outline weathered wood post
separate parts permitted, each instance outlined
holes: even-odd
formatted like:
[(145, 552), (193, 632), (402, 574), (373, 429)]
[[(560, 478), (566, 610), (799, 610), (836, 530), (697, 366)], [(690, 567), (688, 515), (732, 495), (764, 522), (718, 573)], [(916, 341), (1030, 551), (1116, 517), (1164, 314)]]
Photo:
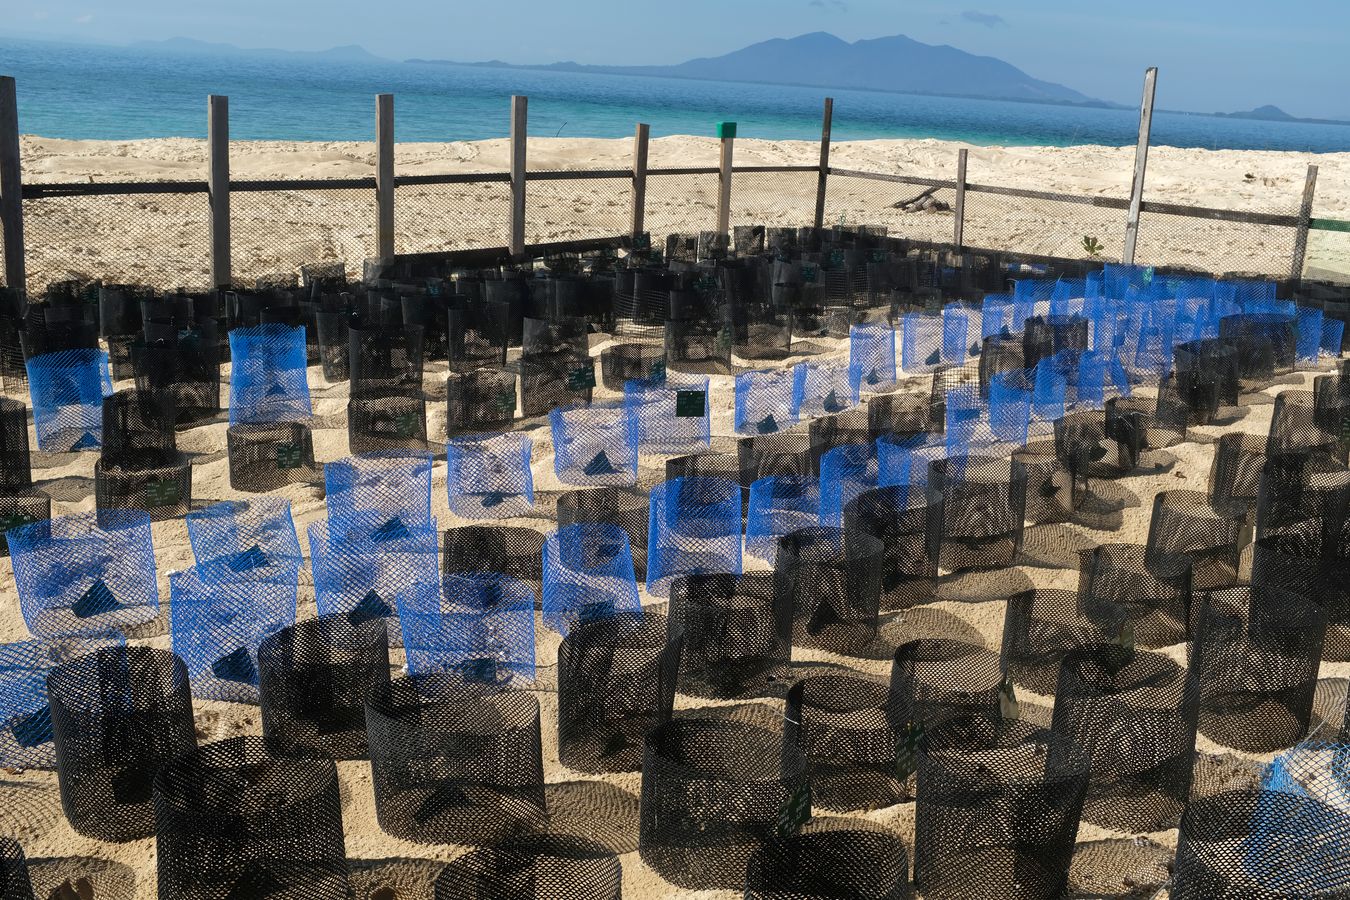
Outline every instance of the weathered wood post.
[(208, 99), (208, 197), (210, 216), (210, 256), (211, 286), (219, 288), (228, 288), (232, 282), (228, 96), (210, 95)]
[(730, 209), (732, 181), (734, 142), (736, 134), (736, 122), (718, 122), (717, 127), (717, 135), (721, 142), (719, 174), (719, 194), (717, 208), (717, 233), (729, 238), (730, 232)]
[(528, 98), (522, 95), (516, 95), (511, 98), (510, 149), (510, 175), (511, 201), (509, 243), (509, 251), (513, 258), (523, 256), (525, 243), (527, 142)]
[(22, 185), (16, 83), (14, 77), (4, 76), (0, 78), (0, 226), (3, 232), (6, 283), (10, 287), (23, 292), (26, 288), (26, 278), (22, 210)]
[(633, 162), (631, 219), (630, 235), (635, 239), (645, 230), (645, 200), (649, 144), (649, 124), (639, 123), (636, 127), (634, 139)]
[(1301, 279), (1305, 262), (1308, 238), (1312, 214), (1319, 166), (1310, 164), (1308, 168), (1299, 212), (1290, 275), (1291, 279)]
[(829, 161), (831, 140), (833, 99), (828, 97), (824, 99), (817, 188), (813, 224), (816, 229), (822, 228), (825, 210), (829, 169)]
[(968, 151), (965, 147), (958, 151), (955, 200), (954, 205), (954, 230), (953, 241), (956, 248), (959, 252), (964, 245), (964, 221), (967, 175)]
[(379, 94), (376, 98), (376, 195), (377, 210), (376, 239), (377, 256), (381, 262), (389, 262), (395, 257), (395, 171), (394, 94)]
[(1139, 132), (1122, 259), (1123, 264), (1130, 265), (1134, 263), (1149, 147), (1153, 109), (1156, 88), (1157, 68), (1151, 67), (1146, 70), (1141, 107)]

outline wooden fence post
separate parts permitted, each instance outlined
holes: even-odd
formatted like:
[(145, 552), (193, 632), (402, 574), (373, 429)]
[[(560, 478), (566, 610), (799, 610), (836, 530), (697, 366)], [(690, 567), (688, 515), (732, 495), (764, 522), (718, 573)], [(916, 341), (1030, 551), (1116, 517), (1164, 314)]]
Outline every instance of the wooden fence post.
[(1290, 275), (1291, 279), (1301, 279), (1305, 262), (1310, 223), (1312, 218), (1314, 199), (1319, 166), (1309, 164), (1299, 214)]
[(232, 281), (228, 96), (210, 95), (208, 99), (208, 198), (210, 214), (211, 286), (219, 288), (228, 288)]
[(827, 97), (824, 101), (820, 150), (818, 179), (813, 224), (817, 230), (823, 227), (826, 200), (832, 125), (832, 112), (833, 102), (832, 98)]
[(958, 252), (964, 247), (964, 221), (966, 193), (968, 150), (964, 148), (958, 150), (958, 157), (956, 183), (956, 191), (954, 205), (954, 244)]
[(734, 142), (736, 134), (736, 122), (719, 122), (717, 126), (717, 135), (721, 141), (719, 175), (719, 194), (717, 208), (717, 222), (716, 231), (723, 236), (730, 237), (730, 211)]
[(510, 174), (511, 200), (509, 250), (513, 258), (523, 257), (525, 242), (527, 141), (528, 97), (521, 95), (511, 97), (510, 150)]
[(395, 169), (394, 94), (379, 94), (376, 98), (376, 155), (376, 193), (377, 209), (376, 238), (377, 256), (381, 262), (389, 262), (395, 257)]
[(1130, 265), (1134, 264), (1151, 131), (1151, 124), (1156, 87), (1157, 67), (1151, 67), (1146, 70), (1141, 106), (1139, 132), (1122, 259), (1123, 264)]
[(639, 123), (636, 127), (634, 139), (631, 222), (630, 234), (635, 240), (645, 229), (645, 200), (649, 143), (649, 124)]
[(6, 282), (9, 287), (21, 291), (26, 290), (22, 205), (22, 185), (16, 83), (14, 77), (4, 76), (0, 78), (0, 226), (3, 230)]

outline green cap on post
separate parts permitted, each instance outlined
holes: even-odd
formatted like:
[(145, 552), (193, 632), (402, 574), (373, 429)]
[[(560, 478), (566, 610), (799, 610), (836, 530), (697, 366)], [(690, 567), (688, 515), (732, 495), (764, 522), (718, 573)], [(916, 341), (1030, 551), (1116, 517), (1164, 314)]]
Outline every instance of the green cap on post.
[(737, 126), (736, 122), (719, 122), (716, 127), (716, 131), (718, 139), (731, 139), (736, 137)]

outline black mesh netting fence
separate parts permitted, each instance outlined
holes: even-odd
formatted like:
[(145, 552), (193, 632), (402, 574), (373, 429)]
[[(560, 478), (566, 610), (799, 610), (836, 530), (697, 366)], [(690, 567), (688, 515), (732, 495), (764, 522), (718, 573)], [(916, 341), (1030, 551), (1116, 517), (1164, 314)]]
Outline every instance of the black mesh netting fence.
[(293, 483), (313, 483), (322, 481), (322, 471), (315, 462), (312, 431), (308, 425), (295, 422), (230, 425), (227, 430), (230, 487), (240, 491), (265, 493)]
[(680, 661), (679, 685), (682, 692), (700, 696), (733, 697), (757, 694), (785, 676), (792, 649), (792, 608), (776, 588), (772, 572), (752, 572), (739, 575), (723, 574), (694, 574), (677, 577), (671, 586), (669, 612), (671, 627), (683, 631), (683, 648)]
[(793, 612), (793, 639), (796, 644), (844, 652), (859, 650), (869, 644), (877, 635), (883, 554), (883, 543), (860, 529), (849, 532), (834, 527), (811, 527), (794, 531), (778, 539), (775, 571), (778, 591), (786, 595), (780, 602), (791, 605)]
[(448, 529), (442, 534), (442, 571), (447, 574), (470, 572), (493, 572), (508, 575), (530, 584), (539, 600), (542, 584), (542, 560), (545, 536), (541, 531), (521, 526), (486, 526), (466, 526)]
[(0, 838), (0, 900), (34, 900), (34, 894), (29, 875), (27, 862), (22, 849), (17, 842), (9, 838)]
[(879, 607), (884, 611), (906, 609), (933, 599), (937, 587), (938, 531), (939, 520), (931, 513), (926, 491), (902, 485), (866, 490), (851, 500), (844, 506), (843, 525), (846, 535), (867, 534), (879, 540), (883, 548), (883, 559), (879, 569), (881, 581)]
[(160, 900), (229, 900), (246, 897), (284, 898), (288, 900), (348, 900), (348, 880), (337, 772), (333, 761), (272, 756), (260, 738), (242, 737), (210, 743), (163, 766), (155, 780), (158, 888)]
[(1039, 694), (1052, 696), (1056, 689), (1061, 661), (1071, 651), (1118, 640), (1125, 618), (1124, 609), (1110, 602), (1096, 603), (1075, 591), (1052, 589), (1031, 589), (1009, 596), (1005, 612), (1001, 658), (1004, 671), (1010, 680)]
[(499, 847), (483, 848), (459, 857), (442, 870), (435, 881), (434, 900), (620, 900), (622, 893), (622, 866), (614, 852), (591, 842), (576, 838), (549, 835), (517, 839)]
[(1206, 494), (1197, 491), (1170, 490), (1159, 492), (1155, 497), (1145, 557), (1146, 565), (1157, 572), (1176, 567), (1178, 555), (1190, 559), (1192, 590), (1207, 590), (1229, 586), (1237, 581), (1242, 549), (1241, 536), (1246, 515), (1231, 505), (1216, 503)]
[(921, 732), (927, 747), (934, 749), (958, 745), (972, 733), (981, 734), (993, 729), (1002, 719), (1000, 700), (1003, 678), (998, 655), (981, 646), (944, 638), (921, 638), (901, 644), (895, 651), (887, 704), (888, 716), (898, 733)]
[(1110, 544), (1085, 552), (1081, 558), (1079, 589), (1086, 601), (1093, 604), (1110, 603), (1122, 607), (1129, 622), (1134, 643), (1139, 646), (1156, 648), (1177, 644), (1185, 639), (1191, 599), (1190, 569), (1189, 558), (1183, 556), (1149, 557), (1147, 546), (1130, 544)]
[(897, 768), (897, 732), (887, 715), (887, 686), (879, 681), (851, 675), (819, 675), (800, 680), (787, 692), (785, 740), (797, 746), (806, 756), (810, 771), (814, 804), (831, 810), (882, 808), (913, 798), (906, 774)]
[(908, 880), (908, 852), (900, 837), (883, 827), (860, 820), (821, 819), (808, 824), (797, 834), (770, 843), (752, 855), (747, 866), (744, 900), (834, 900), (843, 896), (855, 900), (907, 900), (913, 895)]

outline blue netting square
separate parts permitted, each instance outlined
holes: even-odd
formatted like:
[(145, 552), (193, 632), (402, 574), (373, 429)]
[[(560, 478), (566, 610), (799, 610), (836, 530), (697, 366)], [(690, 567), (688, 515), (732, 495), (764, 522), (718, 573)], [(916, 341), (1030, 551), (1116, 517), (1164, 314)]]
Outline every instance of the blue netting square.
[(1143, 289), (1153, 280), (1153, 268), (1140, 265), (1105, 264), (1102, 274), (1104, 296), (1114, 299), (1122, 299), (1130, 289)]
[(988, 406), (975, 387), (962, 386), (948, 390), (945, 396), (945, 437), (948, 454), (955, 456), (964, 455), (971, 445), (987, 443), (991, 436), (988, 419)]
[(1013, 299), (1014, 303), (1014, 331), (1021, 331), (1025, 321), (1033, 316), (1050, 314), (1050, 309), (1057, 282), (1047, 279), (1021, 279), (1014, 283)]
[(936, 460), (946, 458), (947, 452), (945, 440), (942, 435), (921, 434), (902, 440), (892, 440), (882, 439), (877, 441), (879, 477), (879, 486), (888, 487), (901, 486), (921, 488), (927, 485), (929, 464)]
[(630, 381), (625, 383), (624, 403), (634, 427), (640, 452), (651, 454), (682, 453), (709, 446), (711, 431), (708, 393), (709, 381), (708, 377), (679, 376), (670, 372), (664, 384), (653, 384), (647, 381)]
[(1310, 307), (1298, 307), (1296, 315), (1296, 361), (1301, 366), (1317, 366), (1322, 344), (1323, 311), (1319, 309)]
[(772, 563), (776, 557), (778, 538), (799, 529), (818, 526), (820, 513), (820, 484), (817, 478), (807, 475), (778, 475), (759, 479), (751, 485), (746, 524), (745, 552)]
[(850, 330), (850, 350), (849, 365), (852, 388), (855, 395), (862, 389), (877, 390), (896, 381), (895, 331), (884, 324), (854, 324)]
[(667, 596), (673, 578), (690, 573), (716, 573), (739, 574), (742, 568), (742, 490), (740, 485), (727, 479), (708, 477), (684, 477), (666, 481), (653, 488), (649, 500), (647, 591), (656, 596)]
[(447, 482), (450, 511), (463, 518), (478, 519), (512, 518), (528, 514), (533, 507), (534, 497), (531, 463), (533, 442), (527, 435), (514, 433), (453, 439), (447, 443)]
[(1312, 742), (1296, 747), (1277, 756), (1262, 772), (1262, 795), (1255, 805), (1244, 845), (1245, 868), (1252, 881), (1280, 897), (1343, 896), (1350, 887), (1350, 809), (1346, 803), (1346, 792), (1350, 785), (1350, 744)]
[(534, 591), (528, 584), (501, 573), (445, 574), (443, 582), (439, 579), (407, 585), (396, 597), (409, 673), (415, 675), (439, 673), (453, 675), (475, 685), (531, 687), (535, 676)]
[(841, 526), (844, 505), (866, 490), (879, 486), (879, 463), (876, 442), (863, 444), (846, 444), (830, 450), (821, 457), (819, 490), (820, 500), (819, 525)]
[(943, 325), (942, 352), (943, 362), (950, 365), (963, 365), (968, 355), (979, 354), (979, 341), (971, 342), (972, 335), (970, 325), (972, 310), (963, 304), (952, 303), (945, 306), (943, 312)]
[(1341, 354), (1345, 323), (1343, 320), (1334, 318), (1324, 315), (1322, 325), (1321, 352), (1323, 356), (1339, 358)]
[(1014, 321), (1014, 307), (1012, 294), (991, 294), (984, 297), (981, 309), (981, 337), (985, 338), (994, 336), (1014, 334), (1022, 330), (1022, 323)]
[(324, 465), (327, 512), (335, 527), (382, 529), (390, 533), (403, 529), (423, 528), (432, 523), (431, 502), (433, 456), (429, 453), (392, 451), (385, 453), (354, 456), (328, 463)]
[(821, 417), (841, 412), (857, 404), (859, 397), (851, 380), (848, 367), (840, 364), (824, 363), (799, 363), (794, 368), (793, 403), (794, 414), (799, 418)]
[(304, 326), (291, 327), (281, 324), (264, 324), (259, 326), (233, 329), (229, 334), (231, 359), (230, 396), (230, 424), (303, 421), (311, 417), (312, 411), (307, 379), (305, 333)]
[(101, 447), (103, 398), (113, 393), (107, 353), (98, 350), (80, 349), (45, 354), (29, 359), (26, 364), (38, 446), (43, 452), (94, 451)]
[(123, 639), (119, 634), (90, 632), (42, 640), (32, 640), (0, 645), (0, 765), (14, 769), (51, 769), (57, 766), (47, 689), (47, 676), (57, 665), (104, 648), (122, 645)]
[(630, 485), (636, 483), (638, 464), (637, 434), (634, 421), (629, 415), (625, 405), (620, 403), (596, 404), (555, 408), (550, 413), (555, 472), (559, 482), (575, 485)]
[[(433, 519), (429, 526), (405, 530), (400, 535), (338, 532), (330, 531), (330, 523), (316, 522), (308, 525), (308, 533), (316, 603), (321, 615), (344, 614), (355, 624), (377, 618), (396, 619), (396, 597), (408, 584), (437, 578), (439, 571), (438, 546), (439, 536)], [(398, 634), (397, 622), (391, 622), (390, 634)]]
[(790, 369), (775, 369), (744, 372), (736, 376), (734, 426), (737, 433), (745, 435), (769, 434), (788, 427), (798, 421), (794, 409), (794, 396), (795, 372)]
[(913, 312), (905, 315), (903, 322), (902, 345), (902, 369), (909, 374), (931, 373), (943, 364), (943, 318), (933, 314)]
[(545, 625), (565, 636), (576, 626), (598, 620), (618, 616), (639, 617), (641, 611), (628, 534), (618, 525), (581, 523), (562, 528), (547, 537), (543, 553), (542, 616)]
[(1088, 293), (1087, 284), (1084, 279), (1067, 279), (1061, 278), (1055, 283), (1051, 293), (1049, 306), (1050, 316), (1073, 316), (1082, 314)]
[[(1020, 446), (1025, 444), (1027, 440), (1034, 390), (1040, 386), (1040, 372), (1052, 369), (1046, 365), (1050, 360), (1042, 360), (1033, 372), (1017, 371), (998, 373), (991, 381), (988, 406), (988, 419), (990, 432), (996, 440)], [(1063, 412), (1062, 381), (1059, 393), (1059, 413)]]
[(243, 501), (224, 501), (186, 515), (185, 520), (195, 559), (200, 564), (220, 562), (237, 572), (274, 565), (287, 560), (301, 566), (303, 557), (292, 517), (290, 501), (282, 498), (261, 497)]
[(170, 626), (173, 651), (185, 661), (195, 697), (256, 704), (258, 699), (257, 647), (266, 637), (295, 623), (297, 597), (298, 567), (283, 563), (240, 573), (218, 563), (170, 573)]
[(1170, 372), (1173, 355), (1175, 321), (1172, 308), (1166, 305), (1154, 305), (1139, 311), (1137, 318), (1138, 326), (1132, 335), (1126, 337), (1125, 345), (1133, 348), (1132, 363), (1129, 370), (1133, 381), (1151, 384), (1160, 381)]
[(1232, 283), (1232, 299), (1244, 312), (1255, 313), (1275, 313), (1284, 311), (1273, 308), (1278, 303), (1276, 282), (1270, 281), (1240, 280)]
[(138, 510), (108, 510), (73, 514), (9, 529), (7, 535), (22, 614), (31, 633), (40, 637), (90, 631), (119, 630), (146, 623), (158, 615), (158, 593), (150, 516)]

